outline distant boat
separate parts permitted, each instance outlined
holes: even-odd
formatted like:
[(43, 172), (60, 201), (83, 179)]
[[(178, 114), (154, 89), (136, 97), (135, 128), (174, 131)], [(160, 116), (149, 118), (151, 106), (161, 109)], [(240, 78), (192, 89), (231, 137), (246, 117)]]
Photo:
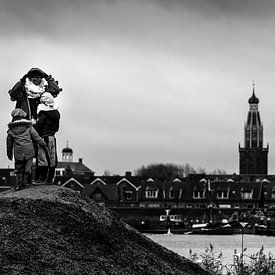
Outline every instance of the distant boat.
[(229, 223), (225, 224), (216, 224), (209, 223), (205, 224), (196, 224), (192, 226), (192, 230), (190, 234), (200, 234), (217, 235), (231, 235), (235, 233), (235, 228), (232, 227)]
[(261, 225), (255, 224), (255, 234), (259, 235), (274, 236), (275, 236), (275, 228), (273, 227), (269, 227), (265, 225)]

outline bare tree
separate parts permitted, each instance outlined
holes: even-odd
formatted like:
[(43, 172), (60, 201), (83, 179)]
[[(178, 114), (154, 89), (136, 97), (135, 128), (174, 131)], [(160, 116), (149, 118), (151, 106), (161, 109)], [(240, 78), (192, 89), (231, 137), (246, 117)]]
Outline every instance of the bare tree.
[[(205, 174), (206, 172), (205, 168), (199, 167), (196, 169), (191, 165), (188, 163), (183, 164), (179, 165), (170, 163), (162, 164), (164, 163), (153, 163), (148, 165), (144, 165), (139, 168), (135, 170), (134, 174), (141, 177), (148, 178), (150, 177), (160, 179), (170, 179), (187, 177), (190, 174)], [(225, 170), (217, 169), (212, 173), (217, 174), (226, 174)]]

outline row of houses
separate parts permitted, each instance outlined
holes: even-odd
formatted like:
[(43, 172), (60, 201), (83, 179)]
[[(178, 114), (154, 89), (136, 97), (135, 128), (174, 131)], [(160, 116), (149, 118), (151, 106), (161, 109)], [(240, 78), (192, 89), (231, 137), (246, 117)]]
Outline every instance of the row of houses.
[[(211, 220), (215, 222), (225, 219), (229, 220), (238, 212), (246, 215), (257, 214), (259, 211), (267, 217), (273, 217), (275, 213), (275, 176), (262, 176), (248, 175), (244, 176), (236, 175), (210, 175), (200, 174), (190, 175), (184, 178), (176, 178), (169, 180), (163, 180), (151, 178), (145, 178), (134, 176), (128, 171), (122, 176), (96, 176), (92, 173), (87, 173), (84, 168), (82, 173), (74, 173), (67, 167), (61, 176), (58, 170), (53, 184), (66, 188), (70, 188), (79, 193), (90, 198), (100, 204), (105, 206), (114, 211), (126, 222), (141, 231), (148, 232), (155, 232), (158, 230), (165, 230), (165, 222), (168, 211), (170, 218), (178, 229), (189, 228), (195, 223), (203, 223)], [(0, 191), (6, 190), (14, 185), (15, 179), (13, 169), (0, 169)]]
[[(147, 179), (133, 176), (128, 172), (123, 176), (95, 176), (88, 178), (81, 178), (80, 176), (70, 177), (56, 177), (56, 184), (72, 189), (115, 211), (124, 221), (141, 231), (148, 232), (157, 232), (160, 230), (165, 230), (166, 219), (168, 214), (175, 227), (180, 230), (188, 229), (195, 223), (231, 221), (240, 219), (250, 221), (253, 225), (265, 216), (265, 224), (271, 218), (273, 223), (275, 215), (275, 177), (271, 176), (249, 176), (225, 175), (221, 176), (211, 175), (190, 175), (185, 178), (176, 178), (169, 180), (163, 180), (148, 178)], [(256, 216), (258, 216), (258, 221), (254, 221)]]
[[(75, 173), (68, 171), (60, 176), (58, 172), (55, 178), (54, 184), (72, 189), (92, 199), (102, 205), (113, 208), (115, 207), (150, 208), (166, 208), (170, 209), (177, 208), (206, 208), (213, 207), (223, 209), (251, 209), (260, 208), (275, 209), (275, 176), (266, 176), (248, 175), (244, 176), (234, 175), (212, 175), (198, 174), (190, 175), (185, 178), (176, 178), (169, 180), (162, 180), (151, 178), (147, 179), (131, 175), (131, 172), (126, 172), (124, 176), (96, 176), (92, 173)], [(12, 169), (0, 169), (0, 191), (12, 187), (15, 181), (15, 177)]]
[(195, 174), (184, 178), (177, 178), (169, 180), (162, 180), (150, 178), (144, 178), (133, 176), (130, 172), (126, 172), (124, 176), (88, 176), (84, 177), (80, 175), (70, 176), (57, 176), (55, 180), (56, 184), (73, 189), (94, 200), (103, 205), (113, 208), (118, 207), (141, 208), (158, 208), (162, 209), (166, 208), (170, 209), (177, 208), (207, 208), (212, 207), (224, 209), (247, 209), (266, 208), (271, 209), (275, 207), (275, 179), (271, 176), (262, 177), (253, 175), (249, 176), (225, 175), (220, 176), (214, 175)]
[(219, 176), (215, 175), (190, 175), (185, 178), (177, 178), (169, 180), (161, 180), (150, 178), (146, 179), (133, 176), (128, 172), (123, 176), (104, 176), (84, 178), (79, 176), (69, 177), (56, 177), (55, 182), (57, 184), (77, 191), (101, 204), (112, 208), (117, 207), (150, 208), (166, 208), (170, 209), (177, 208), (211, 208), (209, 207), (224, 209), (255, 209), (260, 208), (275, 209), (275, 178), (270, 176), (262, 177), (252, 177), (247, 176), (243, 177), (234, 175)]
[[(112, 208), (183, 209), (200, 208), (239, 209), (256, 209), (261, 208), (272, 210), (275, 206), (275, 176), (269, 175), (217, 175), (193, 174), (183, 178), (166, 179), (162, 180), (153, 178), (145, 178), (134, 176), (131, 172), (127, 172), (122, 176), (95, 176), (93, 172), (83, 164), (82, 158), (77, 162), (60, 162), (56, 170), (56, 174), (54, 184), (72, 189), (94, 200), (100, 204)], [(0, 169), (0, 192), (12, 187), (15, 182), (15, 177), (13, 169)]]

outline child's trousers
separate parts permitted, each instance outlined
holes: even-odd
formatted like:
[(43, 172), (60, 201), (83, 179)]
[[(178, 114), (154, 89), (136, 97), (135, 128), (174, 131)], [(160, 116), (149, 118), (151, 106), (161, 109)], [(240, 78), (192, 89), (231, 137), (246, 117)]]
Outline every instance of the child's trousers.
[(14, 172), (17, 173), (31, 173), (31, 170), (33, 162), (33, 158), (29, 158), (31, 159), (25, 159), (21, 160), (15, 159), (15, 168)]

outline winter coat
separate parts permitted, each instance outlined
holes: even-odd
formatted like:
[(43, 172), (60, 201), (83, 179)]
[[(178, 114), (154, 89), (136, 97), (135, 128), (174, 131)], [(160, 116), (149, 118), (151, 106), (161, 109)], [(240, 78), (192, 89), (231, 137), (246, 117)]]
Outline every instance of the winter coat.
[(35, 152), (34, 148), (33, 141), (38, 143), (42, 146), (46, 147), (44, 140), (38, 135), (37, 131), (33, 128), (30, 120), (20, 119), (21, 120), (16, 120), (8, 124), (9, 129), (8, 131), (6, 143), (7, 147), (7, 155), (9, 159), (12, 159), (12, 154), (14, 150), (14, 158), (17, 160), (21, 160), (25, 159), (27, 160), (35, 156)]
[(45, 106), (43, 103), (38, 106), (38, 110), (37, 121), (34, 125), (34, 127), (37, 131), (38, 133), (41, 137), (54, 136), (55, 134), (59, 129), (60, 114), (58, 110), (54, 107)]
[[(34, 99), (28, 98), (25, 89), (26, 78), (30, 76), (30, 71), (26, 74), (14, 85), (12, 89), (9, 90), (10, 99), (13, 101), (16, 101), (16, 108), (20, 108), (24, 110), (27, 114), (27, 118), (29, 119), (33, 118), (36, 119), (37, 113), (37, 107), (40, 102), (39, 98)], [(58, 81), (57, 81), (50, 75), (48, 75), (44, 72), (40, 70), (41, 74), (46, 80), (48, 84), (48, 86), (46, 86), (45, 92), (49, 92), (50, 93), (55, 97), (63, 90), (58, 85)]]
[(27, 94), (24, 87), (25, 83), (21, 81), (18, 81), (10, 91), (9, 89), (9, 94), (12, 101), (16, 101), (16, 103), (15, 108), (19, 108), (25, 111), (27, 115), (28, 120), (29, 119), (33, 118), (36, 119), (37, 107), (40, 102), (40, 100), (39, 98), (33, 99), (27, 97)]

